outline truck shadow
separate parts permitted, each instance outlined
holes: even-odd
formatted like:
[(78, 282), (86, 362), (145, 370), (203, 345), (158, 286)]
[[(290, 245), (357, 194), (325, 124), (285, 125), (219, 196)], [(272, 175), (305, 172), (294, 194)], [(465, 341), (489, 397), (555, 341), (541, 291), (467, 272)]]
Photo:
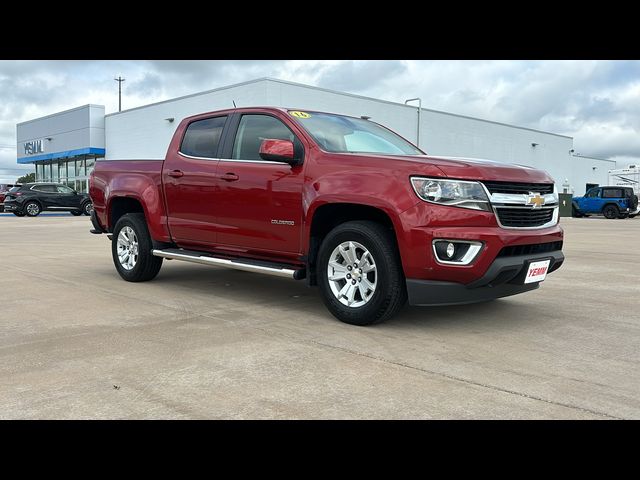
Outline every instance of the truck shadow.
[[(170, 268), (164, 268), (153, 283), (197, 295), (208, 295), (244, 305), (248, 304), (273, 308), (282, 308), (283, 316), (289, 316), (292, 309), (319, 320), (336, 320), (325, 308), (318, 288), (308, 288), (304, 281), (296, 281), (247, 272), (218, 268), (205, 268), (175, 262)], [(444, 326), (451, 327), (497, 326), (525, 322), (529, 324), (549, 314), (544, 308), (528, 302), (524, 314), (521, 300), (512, 297), (480, 303), (467, 305), (428, 307), (412, 307), (408, 305), (390, 320), (373, 328), (419, 328), (436, 329)]]

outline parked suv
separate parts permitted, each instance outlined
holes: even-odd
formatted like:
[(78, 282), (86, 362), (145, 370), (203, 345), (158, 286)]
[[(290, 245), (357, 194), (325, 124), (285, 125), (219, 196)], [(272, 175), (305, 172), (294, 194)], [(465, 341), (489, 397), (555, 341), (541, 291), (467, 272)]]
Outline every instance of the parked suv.
[(28, 183), (18, 187), (13, 188), (6, 194), (4, 205), (5, 211), (14, 213), (17, 216), (25, 216), (35, 217), (45, 210), (60, 211), (68, 211), (73, 215), (78, 216), (83, 214), (90, 215), (92, 208), (92, 202), (87, 193), (79, 193), (65, 185), (53, 183)]
[(573, 216), (578, 217), (587, 216), (591, 214), (601, 214), (609, 219), (635, 217), (640, 212), (640, 208), (638, 204), (638, 198), (635, 194), (633, 188), (620, 186), (600, 186), (589, 189), (583, 197), (574, 197), (572, 203)]
[(1, 185), (0, 186), (0, 213), (5, 211), (4, 210), (4, 202), (6, 194), (14, 187), (16, 186), (20, 186), (20, 184), (16, 185), (8, 184), (3, 184)]

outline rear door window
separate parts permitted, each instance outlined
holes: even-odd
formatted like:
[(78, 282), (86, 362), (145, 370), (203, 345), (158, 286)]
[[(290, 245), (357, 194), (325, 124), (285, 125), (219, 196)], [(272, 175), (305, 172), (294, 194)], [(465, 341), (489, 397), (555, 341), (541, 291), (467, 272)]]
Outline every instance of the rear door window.
[(57, 188), (58, 193), (65, 194), (71, 194), (74, 192), (70, 187), (63, 185), (58, 185)]
[(186, 155), (204, 158), (216, 158), (220, 140), (227, 117), (224, 116), (195, 121), (188, 125), (180, 148), (180, 152)]

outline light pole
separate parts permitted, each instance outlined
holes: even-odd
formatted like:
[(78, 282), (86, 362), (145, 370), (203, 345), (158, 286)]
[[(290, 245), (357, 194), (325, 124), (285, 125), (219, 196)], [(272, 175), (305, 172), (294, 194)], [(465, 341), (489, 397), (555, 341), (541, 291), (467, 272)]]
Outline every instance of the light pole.
[(416, 142), (416, 146), (419, 148), (420, 147), (419, 143), (420, 133), (420, 129), (421, 107), (421, 99), (419, 98), (414, 98), (404, 101), (405, 105), (409, 103), (407, 102), (418, 101), (417, 130)]
[(119, 86), (119, 113), (121, 110), (121, 86), (123, 81), (124, 83), (125, 79), (119, 75), (116, 79), (115, 77), (114, 80), (118, 82)]

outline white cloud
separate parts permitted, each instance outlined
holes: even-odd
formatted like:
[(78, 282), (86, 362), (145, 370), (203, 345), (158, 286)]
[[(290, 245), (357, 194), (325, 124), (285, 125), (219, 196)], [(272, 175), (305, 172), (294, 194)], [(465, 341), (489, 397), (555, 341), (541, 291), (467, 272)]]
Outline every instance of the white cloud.
[[(112, 79), (120, 73), (126, 78), (123, 88), (123, 108), (129, 108), (230, 84), (268, 76), (400, 102), (417, 95), (422, 98), (424, 107), (550, 131), (574, 137), (576, 150), (585, 155), (630, 159), (640, 164), (640, 61), (300, 61), (4, 61), (0, 62), (0, 145), (15, 145), (15, 123), (88, 103), (104, 104), (108, 113), (117, 110), (117, 83)], [(0, 147), (0, 183), (13, 181), (24, 168), (16, 164), (15, 150)]]

